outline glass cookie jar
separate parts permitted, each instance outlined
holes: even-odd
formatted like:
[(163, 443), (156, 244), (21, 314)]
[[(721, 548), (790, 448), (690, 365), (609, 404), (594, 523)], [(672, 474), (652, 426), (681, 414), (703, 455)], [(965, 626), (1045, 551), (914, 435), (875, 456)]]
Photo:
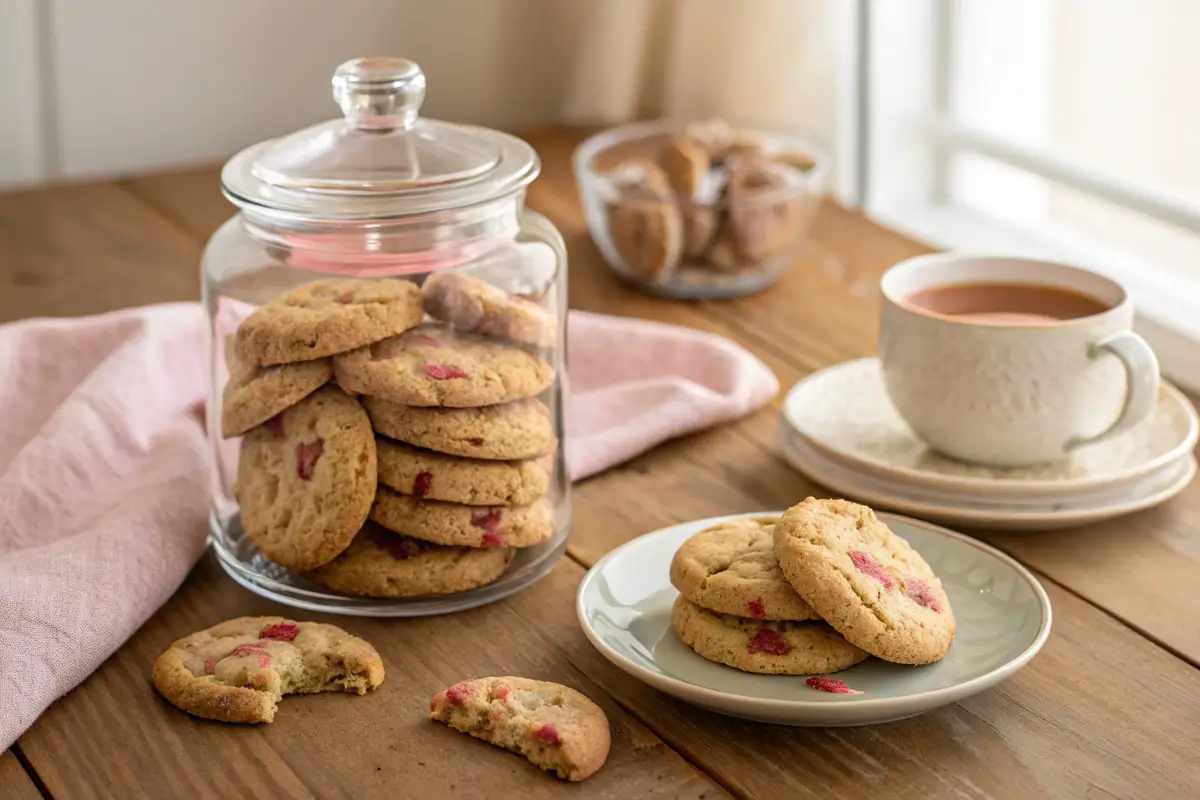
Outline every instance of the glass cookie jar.
[(249, 147), (222, 168), (222, 191), (241, 210), (215, 233), (202, 256), (203, 299), (210, 323), (209, 437), (215, 459), (210, 540), (225, 571), (251, 591), (300, 608), (372, 616), (413, 616), (465, 609), (505, 597), (547, 574), (565, 549), (571, 517), (563, 450), (564, 340), (567, 274), (563, 240), (547, 220), (523, 208), (526, 188), (539, 172), (539, 160), (529, 144), (501, 132), (421, 118), (426, 79), (417, 65), (404, 59), (374, 58), (346, 62), (333, 75), (333, 93), (344, 117)]

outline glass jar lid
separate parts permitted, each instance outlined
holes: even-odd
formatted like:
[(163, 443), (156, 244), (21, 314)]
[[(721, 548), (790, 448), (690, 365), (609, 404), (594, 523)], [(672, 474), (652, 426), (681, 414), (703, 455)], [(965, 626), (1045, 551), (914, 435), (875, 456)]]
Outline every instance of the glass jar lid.
[(295, 218), (370, 219), (397, 217), (466, 207), (514, 192), (531, 182), (540, 169), (537, 155), (526, 142), (498, 131), (422, 118), (417, 114), (425, 95), (426, 77), (417, 64), (401, 58), (360, 58), (340, 64), (333, 76), (333, 95), (343, 111), (343, 118), (328, 121), (277, 139), (251, 146), (234, 156), (221, 171), (225, 196), (240, 206), (253, 206)]

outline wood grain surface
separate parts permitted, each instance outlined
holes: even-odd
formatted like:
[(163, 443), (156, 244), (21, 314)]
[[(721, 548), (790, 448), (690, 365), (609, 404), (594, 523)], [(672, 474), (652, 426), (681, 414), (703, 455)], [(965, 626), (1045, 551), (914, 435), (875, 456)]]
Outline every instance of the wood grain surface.
[(2, 751), (0, 755), (0, 800), (38, 800), (41, 795), (30, 777), (11, 751)]
[[(539, 585), (494, 606), (432, 620), (404, 621), (333, 620), (376, 643), (390, 672), (377, 696), (289, 698), (273, 726), (238, 728), (191, 719), (159, 699), (148, 681), (149, 665), (169, 641), (220, 619), (247, 613), (290, 613), (235, 586), (207, 556), (173, 599), (89, 680), (51, 708), (20, 741), (25, 755), (53, 797), (502, 797), (511, 796), (700, 797), (995, 798), (1200, 796), (1200, 631), (1181, 610), (1200, 604), (1200, 496), (1195, 486), (1164, 507), (1100, 525), (1046, 535), (978, 533), (1040, 573), (1055, 607), (1054, 631), (1043, 653), (1002, 687), (914, 720), (856, 729), (789, 729), (722, 717), (673, 700), (626, 676), (589, 646), (574, 618), (574, 592), (585, 566), (640, 533), (688, 519), (786, 506), (821, 489), (783, 463), (777, 446), (777, 402), (740, 422), (673, 441), (575, 487), (575, 528), (567, 559)], [(543, 156), (544, 174), (531, 189), (528, 203), (560, 227), (571, 255), (571, 307), (683, 324), (731, 337), (764, 359), (786, 387), (817, 368), (873, 352), (878, 329), (875, 284), (888, 265), (927, 249), (832, 204), (821, 209), (813, 244), (779, 286), (757, 296), (721, 303), (680, 303), (646, 297), (624, 287), (604, 266), (586, 231), (568, 164), (579, 133), (553, 128), (528, 137)], [(234, 210), (220, 195), (216, 168), (122, 182), (0, 196), (0, 318), (85, 313), (197, 295), (197, 261), (204, 241)], [(595, 779), (573, 788), (543, 776), (520, 760), (424, 720), (429, 695), (461, 677), (514, 672), (561, 681), (585, 691), (604, 707), (613, 724), (615, 750)]]

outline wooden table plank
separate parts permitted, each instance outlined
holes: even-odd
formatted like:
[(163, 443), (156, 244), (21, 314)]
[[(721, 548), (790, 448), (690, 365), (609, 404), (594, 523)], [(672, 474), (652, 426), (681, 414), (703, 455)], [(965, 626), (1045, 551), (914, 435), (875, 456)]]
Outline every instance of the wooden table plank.
[(155, 693), (148, 676), (153, 659), (176, 637), (240, 614), (296, 614), (249, 593), (227, 579), (210, 552), (168, 604), (82, 686), (56, 703), (19, 741), (53, 797), (64, 798), (93, 796), (162, 798), (167, 797), (553, 797), (564, 785), (515, 756), (427, 720), (429, 699), (435, 692), (465, 677), (514, 674), (557, 681), (580, 689), (604, 707), (612, 726), (613, 748), (607, 765), (572, 794), (581, 797), (720, 798), (727, 794), (616, 704), (562, 653), (561, 638), (578, 634), (577, 627), (564, 628), (557, 617), (547, 625), (545, 606), (569, 608), (581, 568), (564, 560), (557, 577), (514, 601), (429, 620), (374, 620), (304, 614), (300, 618), (334, 622), (369, 640), (379, 649), (389, 675), (378, 692), (367, 696), (321, 695), (284, 700), (275, 724), (254, 727), (225, 725), (196, 719), (173, 708)]
[(96, 313), (141, 304), (199, 298), (198, 258), (200, 249), (195, 240), (168, 222), (130, 194), (110, 184), (55, 188), (0, 195), (0, 321), (45, 315), (68, 316)]
[(2, 751), (0, 755), (0, 800), (40, 800), (41, 796), (35, 785), (20, 763), (11, 751)]
[[(339, 751), (363, 729), (403, 741), (390, 761), (403, 763), (449, 732), (424, 728), (405, 710), (468, 670), (545, 670), (589, 691), (610, 709), (629, 741), (604, 771), (620, 771), (650, 750), (670, 792), (714, 792), (651, 733), (623, 715), (602, 691), (738, 794), (848, 797), (1013, 796), (1195, 796), (1199, 673), (1074, 595), (1050, 585), (1057, 622), (1048, 647), (1026, 670), (997, 690), (916, 720), (849, 731), (792, 730), (731, 720), (680, 704), (624, 676), (589, 646), (574, 622), (572, 597), (581, 569), (565, 562), (547, 581), (497, 606), (429, 622), (368, 622), (392, 671), (381, 698), (316, 697), (287, 701), (277, 724), (247, 731), (190, 720), (156, 699), (145, 678), (149, 662), (167, 640), (220, 617), (269, 607), (219, 578), (212, 564), (202, 565), (172, 602), (88, 682), (53, 708), (21, 742), (32, 763), (64, 797), (108, 784), (137, 793), (184, 787), (304, 796), (386, 785), (350, 770), (350, 763), (386, 762), (374, 737), (351, 758), (318, 775), (315, 763), (338, 760), (328, 749), (329, 733), (307, 736), (311, 724), (339, 732), (336, 714), (372, 722), (340, 729)], [(577, 136), (555, 130), (533, 139), (543, 157), (546, 172), (530, 193), (530, 203), (562, 228), (572, 255), (572, 306), (687, 324), (732, 337), (762, 356), (786, 386), (819, 366), (873, 351), (878, 311), (871, 284), (887, 265), (924, 248), (833, 206), (822, 210), (815, 244), (782, 284), (761, 296), (724, 303), (673, 303), (631, 293), (604, 269), (586, 233), (566, 166)], [(740, 422), (680, 440), (577, 486), (573, 555), (586, 563), (641, 532), (685, 519), (782, 506), (819, 489), (779, 460), (772, 409)], [(1193, 491), (1164, 508), (1068, 535), (1007, 537), (983, 534), (1091, 601), (1192, 658), (1198, 650), (1173, 609), (1200, 583)], [(205, 236), (229, 215), (209, 170), (127, 183), (143, 202), (124, 202), (125, 208), (161, 208), (172, 222), (155, 221), (151, 258), (176, 259), (166, 271), (195, 268), (180, 235)], [(10, 271), (32, 256), (60, 266), (79, 254), (50, 237), (11, 260), (11, 209), (0, 197), (0, 267)], [(478, 762), (511, 770), (512, 758), (456, 736), (449, 738), (469, 770)], [(71, 314), (94, 310), (84, 292), (66, 293)], [(75, 744), (88, 736), (115, 746), (116, 758)], [(513, 648), (487, 638), (496, 628), (525, 637)], [(225, 760), (236, 766), (214, 779), (203, 765)], [(591, 783), (592, 790), (624, 793), (626, 783)], [(59, 765), (61, 753), (80, 749), (79, 763)], [(439, 639), (456, 634), (471, 645), (452, 648)], [(445, 776), (427, 783), (433, 792), (450, 788)], [(389, 783), (388, 788), (417, 792), (415, 784)], [(409, 768), (407, 780), (425, 780), (425, 772)], [(1102, 542), (1080, 559), (1094, 535)]]

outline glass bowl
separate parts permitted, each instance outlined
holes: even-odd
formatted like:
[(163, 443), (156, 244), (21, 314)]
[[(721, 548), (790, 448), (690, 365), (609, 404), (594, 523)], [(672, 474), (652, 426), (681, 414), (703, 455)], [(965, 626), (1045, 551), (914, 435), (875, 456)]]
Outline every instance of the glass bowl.
[(719, 299), (747, 295), (764, 289), (779, 279), (803, 249), (827, 183), (830, 159), (805, 136), (755, 127), (736, 127), (715, 120), (689, 123), (658, 121), (632, 124), (604, 131), (585, 140), (573, 155), (573, 167), (590, 233), (609, 266), (625, 281), (653, 294), (682, 299)]

